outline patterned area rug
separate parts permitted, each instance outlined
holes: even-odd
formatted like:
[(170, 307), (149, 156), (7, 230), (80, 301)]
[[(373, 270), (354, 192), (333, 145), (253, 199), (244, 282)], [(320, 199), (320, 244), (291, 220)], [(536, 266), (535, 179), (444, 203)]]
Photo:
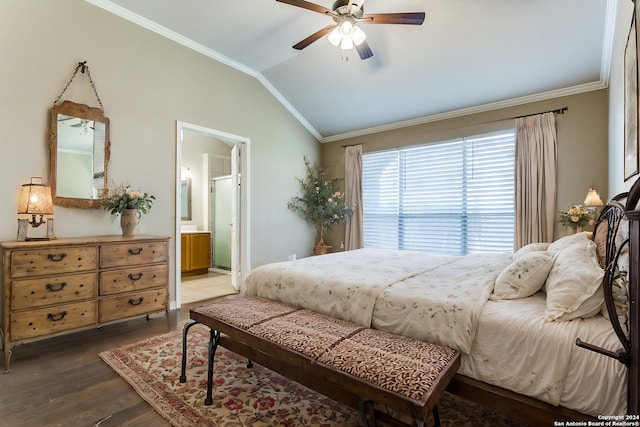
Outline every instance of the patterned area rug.
[[(215, 359), (213, 404), (207, 407), (203, 402), (206, 392), (208, 328), (196, 324), (189, 332), (187, 382), (183, 384), (179, 382), (182, 352), (182, 332), (174, 332), (148, 339), (113, 350), (100, 353), (100, 357), (131, 385), (140, 395), (174, 426), (256, 427), (261, 426), (306, 426), (329, 427), (360, 426), (358, 414), (356, 410), (327, 398), (256, 364), (251, 368), (247, 368), (245, 359), (223, 348), (218, 348)], [(494, 412), (446, 393), (438, 404), (442, 426), (515, 426), (519, 425)], [(431, 418), (428, 425), (434, 424)]]

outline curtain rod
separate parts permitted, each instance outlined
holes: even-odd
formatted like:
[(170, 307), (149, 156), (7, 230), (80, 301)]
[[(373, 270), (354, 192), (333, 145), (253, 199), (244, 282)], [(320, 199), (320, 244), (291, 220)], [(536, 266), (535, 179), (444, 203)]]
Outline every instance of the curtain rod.
[(560, 114), (564, 114), (568, 109), (568, 107), (563, 107), (558, 109), (546, 111), (527, 115), (512, 117), (504, 120), (523, 118), (535, 115), (549, 113)]

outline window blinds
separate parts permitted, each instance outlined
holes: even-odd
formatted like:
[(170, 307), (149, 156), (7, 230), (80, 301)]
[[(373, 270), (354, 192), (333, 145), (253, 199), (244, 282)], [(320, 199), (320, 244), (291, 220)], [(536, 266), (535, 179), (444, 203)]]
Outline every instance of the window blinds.
[(513, 250), (514, 221), (514, 190), (515, 132), (511, 130), (389, 151), (363, 154), (364, 247), (401, 249), (453, 255), (464, 255), (475, 252), (509, 252)]

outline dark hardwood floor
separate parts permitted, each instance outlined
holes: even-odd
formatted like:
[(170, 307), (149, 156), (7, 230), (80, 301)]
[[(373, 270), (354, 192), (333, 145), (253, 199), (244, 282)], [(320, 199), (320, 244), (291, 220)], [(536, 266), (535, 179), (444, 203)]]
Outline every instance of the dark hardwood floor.
[(100, 359), (97, 353), (149, 337), (179, 329), (189, 317), (189, 304), (168, 313), (168, 318), (164, 315), (153, 316), (149, 321), (143, 317), (88, 330), (16, 346), (11, 359), (11, 372), (7, 374), (0, 373), (0, 427), (76, 426), (98, 426), (102, 427), (139, 426), (170, 426), (153, 408), (140, 398), (133, 388)]

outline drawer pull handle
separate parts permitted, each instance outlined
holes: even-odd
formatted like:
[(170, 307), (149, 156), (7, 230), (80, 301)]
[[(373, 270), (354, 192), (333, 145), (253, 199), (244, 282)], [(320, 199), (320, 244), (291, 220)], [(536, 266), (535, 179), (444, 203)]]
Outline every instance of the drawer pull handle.
[(128, 276), (130, 280), (135, 281), (136, 281), (142, 278), (143, 277), (143, 273), (141, 272), (134, 275), (133, 273), (129, 273)]
[(53, 254), (49, 253), (47, 256), (48, 258), (49, 259), (55, 262), (61, 261), (68, 255), (65, 253), (57, 254)]
[(132, 255), (137, 255), (141, 253), (142, 253), (143, 248), (141, 247), (139, 247), (135, 249), (131, 248), (127, 251)]
[(58, 284), (52, 284), (50, 283), (46, 285), (47, 290), (52, 291), (50, 292), (55, 292), (63, 290), (67, 285), (67, 282), (62, 282)]
[(57, 321), (61, 320), (67, 315), (67, 311), (65, 311), (55, 314), (53, 314), (49, 313), (47, 317), (49, 320), (53, 321)]
[(134, 306), (139, 305), (143, 302), (144, 298), (142, 297), (141, 297), (136, 300), (135, 300), (132, 298), (128, 301), (130, 305)]

